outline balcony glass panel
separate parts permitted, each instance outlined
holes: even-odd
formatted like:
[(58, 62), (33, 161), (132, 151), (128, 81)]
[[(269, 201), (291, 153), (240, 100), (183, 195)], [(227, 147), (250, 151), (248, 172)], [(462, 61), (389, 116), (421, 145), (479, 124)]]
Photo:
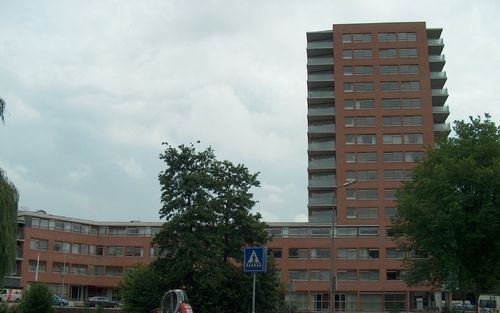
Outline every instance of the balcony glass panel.
[(321, 157), (317, 156), (319, 157), (311, 157), (308, 166), (311, 169), (332, 168), (336, 167), (335, 166), (335, 157), (331, 156), (325, 157)]
[[(331, 223), (333, 218), (333, 211), (330, 207), (329, 209), (311, 209), (310, 211), (309, 222), (312, 223)], [(328, 234), (330, 234), (330, 229), (328, 229)]]
[(331, 56), (313, 57), (311, 57), (307, 59), (307, 64), (310, 65), (333, 65), (333, 55), (329, 55)]
[(447, 88), (443, 88), (445, 89), (432, 89), (432, 96), (448, 96), (448, 92)]
[(310, 187), (331, 187), (335, 186), (336, 182), (336, 176), (333, 174), (326, 174), (318, 173), (316, 174), (312, 174), (310, 175), (309, 184)]
[(334, 132), (335, 130), (335, 126), (333, 123), (329, 122), (314, 122), (309, 124), (308, 131), (311, 133), (327, 133)]
[(312, 151), (335, 150), (335, 141), (330, 139), (318, 139), (316, 140), (312, 140), (309, 144), (308, 148)]
[(451, 127), (449, 123), (446, 123), (442, 124), (434, 124), (434, 131), (444, 131), (449, 132), (451, 131)]
[(428, 39), (428, 45), (444, 45), (444, 43), (443, 39)]
[(432, 62), (444, 62), (445, 60), (445, 56), (443, 55), (429, 55), (429, 61)]
[(334, 91), (332, 90), (310, 90), (308, 93), (308, 97), (311, 98), (333, 98), (334, 96)]
[(431, 72), (430, 74), (430, 78), (433, 79), (443, 79), (447, 78), (446, 72), (442, 71), (444, 72)]
[(312, 205), (331, 205), (336, 202), (335, 195), (333, 192), (312, 192), (310, 195), (309, 200), (309, 204)]
[(334, 110), (333, 104), (326, 104), (324, 105), (318, 105), (310, 106), (308, 109), (308, 114), (312, 116), (330, 115), (334, 115), (335, 111)]
[(323, 41), (311, 41), (307, 43), (307, 48), (309, 49), (328, 48), (332, 48), (333, 50), (333, 41), (331, 40), (327, 40)]
[(450, 113), (449, 108), (448, 106), (433, 106), (432, 108), (432, 112), (435, 114), (440, 114), (440, 113), (444, 114), (448, 114)]
[(334, 76), (333, 73), (316, 73), (312, 74), (308, 74), (308, 80), (311, 81), (332, 81), (334, 80)]

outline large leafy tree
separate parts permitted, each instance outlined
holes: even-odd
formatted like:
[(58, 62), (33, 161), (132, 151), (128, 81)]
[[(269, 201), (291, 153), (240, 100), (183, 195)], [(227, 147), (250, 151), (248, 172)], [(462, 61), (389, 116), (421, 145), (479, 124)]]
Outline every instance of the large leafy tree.
[(412, 180), (404, 184), (398, 193), (398, 216), (395, 221), (396, 234), (399, 245), (405, 250), (414, 252), (413, 257), (406, 259), (405, 264), (408, 268), (407, 281), (413, 285), (429, 284), (461, 292), (471, 292), (475, 294), (489, 290), (500, 283), (500, 130), (487, 114), (485, 119), (471, 117), (469, 122), (457, 121), (454, 128), (457, 136), (440, 142), (439, 149), (430, 149), (425, 160), (416, 166)]
[[(201, 313), (216, 312), (250, 312), (252, 291), (251, 275), (244, 273), (239, 265), (242, 261), (242, 248), (247, 245), (264, 245), (268, 239), (260, 214), (251, 214), (251, 209), (256, 203), (250, 190), (260, 185), (256, 174), (252, 174), (244, 165), (217, 160), (211, 147), (198, 152), (193, 144), (174, 147), (165, 143), (165, 150), (159, 157), (166, 163), (166, 169), (159, 175), (162, 205), (160, 216), (166, 220), (155, 241), (160, 247), (162, 256), (153, 263), (155, 269), (165, 281), (169, 289), (182, 288), (186, 290), (191, 300), (194, 310)], [(279, 285), (276, 279), (274, 268), (271, 264), (269, 273), (258, 275), (258, 290), (266, 290), (257, 298), (256, 305), (259, 312), (273, 312), (279, 301)]]
[[(10, 271), (15, 260), (16, 250), (17, 213), (18, 195), (16, 188), (8, 179), (0, 167), (0, 257), (0, 285), (2, 287), (4, 275)], [(4, 112), (6, 106), (4, 100), (0, 98), (0, 120), (4, 121)]]
[(19, 311), (22, 313), (54, 313), (54, 310), (52, 306), (52, 294), (48, 286), (42, 283), (35, 283), (30, 285), (29, 286), (23, 296)]
[(122, 301), (124, 305), (123, 310), (128, 313), (136, 313), (149, 312), (156, 308), (158, 308), (163, 294), (163, 289), (164, 289), (158, 276), (153, 270), (152, 266), (148, 265), (140, 265), (127, 272), (120, 282), (119, 288)]

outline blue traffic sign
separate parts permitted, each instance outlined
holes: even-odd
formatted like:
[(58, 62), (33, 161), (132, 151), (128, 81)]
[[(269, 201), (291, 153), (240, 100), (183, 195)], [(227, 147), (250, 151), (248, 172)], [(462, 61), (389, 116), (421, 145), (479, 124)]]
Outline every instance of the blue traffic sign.
[(267, 257), (266, 248), (262, 247), (245, 247), (244, 252), (244, 264), (243, 268), (245, 272), (265, 272), (267, 269), (266, 262), (267, 264)]

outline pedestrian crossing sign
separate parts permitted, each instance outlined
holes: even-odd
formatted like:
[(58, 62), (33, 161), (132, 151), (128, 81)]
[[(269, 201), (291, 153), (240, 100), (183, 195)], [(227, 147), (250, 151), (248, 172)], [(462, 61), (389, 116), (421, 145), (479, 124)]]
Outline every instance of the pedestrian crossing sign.
[(244, 272), (266, 272), (267, 255), (265, 247), (246, 247), (244, 250)]

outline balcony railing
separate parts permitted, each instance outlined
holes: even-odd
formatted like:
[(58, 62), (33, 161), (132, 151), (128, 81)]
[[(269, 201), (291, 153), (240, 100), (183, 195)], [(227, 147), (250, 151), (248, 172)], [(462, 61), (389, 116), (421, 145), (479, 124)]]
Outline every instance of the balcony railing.
[(438, 39), (428, 39), (428, 43), (429, 47), (431, 45), (444, 45), (444, 42), (442, 38)]
[[(331, 179), (323, 179), (309, 180), (308, 185), (310, 187), (331, 187), (335, 186), (336, 182), (334, 177), (329, 178)], [(331, 197), (330, 200), (331, 202)]]
[(335, 150), (335, 142), (333, 141), (329, 141), (327, 142), (313, 142), (309, 143), (308, 148), (311, 151), (328, 151)]
[(332, 158), (325, 159), (327, 158), (323, 159), (313, 160), (309, 161), (308, 166), (309, 169), (330, 169), (335, 168), (335, 160), (336, 159)]
[(329, 91), (315, 91), (313, 90), (308, 92), (308, 97), (311, 98), (334, 98), (334, 92), (333, 90)]
[(432, 89), (432, 96), (441, 97), (448, 97), (448, 92), (447, 88), (442, 88), (444, 89)]
[(326, 193), (323, 195), (317, 195), (319, 196), (311, 195), (309, 198), (309, 205), (331, 205), (335, 203), (335, 197), (334, 193)]
[(315, 82), (332, 81), (334, 80), (334, 76), (333, 73), (328, 73), (330, 74), (309, 74), (308, 77), (308, 81)]
[(445, 123), (443, 124), (434, 124), (434, 131), (445, 132), (451, 132), (451, 127), (449, 123)]
[(325, 40), (327, 41), (311, 41), (307, 43), (307, 49), (320, 49), (329, 48), (333, 49), (333, 41), (329, 40)]
[(433, 106), (432, 109), (433, 114), (448, 114), (450, 113), (449, 108), (449, 106)]
[(308, 110), (308, 115), (311, 116), (323, 116), (334, 115), (335, 113), (334, 107), (333, 106), (330, 106), (326, 107), (309, 107)]
[(307, 59), (307, 65), (333, 65), (333, 55), (326, 57), (311, 57)]
[(443, 55), (429, 55), (429, 62), (445, 62), (445, 56)]
[(442, 72), (431, 72), (430, 74), (430, 78), (433, 79), (446, 79), (447, 77), (446, 72), (444, 71)]
[(335, 125), (333, 124), (310, 124), (308, 127), (308, 132), (311, 133), (330, 133), (335, 132)]

